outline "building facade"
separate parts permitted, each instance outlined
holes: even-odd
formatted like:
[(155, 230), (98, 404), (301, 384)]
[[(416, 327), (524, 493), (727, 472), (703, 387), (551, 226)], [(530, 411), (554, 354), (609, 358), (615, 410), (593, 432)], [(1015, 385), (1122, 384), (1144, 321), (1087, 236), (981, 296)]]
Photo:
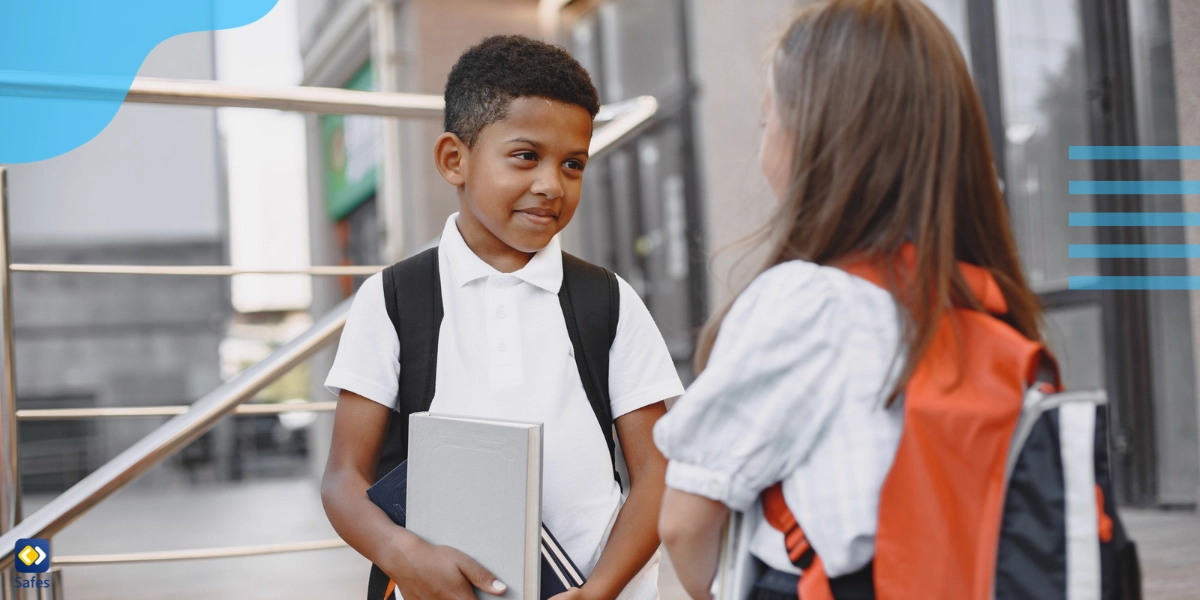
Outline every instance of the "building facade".
[[(1200, 144), (1199, 68), (1200, 6), (1188, 0), (926, 0), (957, 38), (981, 94), (1013, 226), (1029, 278), (1046, 308), (1047, 333), (1070, 388), (1104, 387), (1111, 398), (1113, 465), (1121, 502), (1144, 506), (1195, 505), (1200, 487), (1200, 444), (1197, 439), (1200, 297), (1186, 291), (1089, 291), (1070, 288), (1070, 277), (1092, 275), (1200, 275), (1200, 263), (1193, 259), (1070, 259), (1070, 244), (1182, 244), (1199, 235), (1187, 228), (1071, 227), (1071, 212), (1179, 211), (1200, 207), (1197, 197), (1070, 194), (1070, 180), (1178, 180), (1198, 177), (1194, 161), (1070, 160), (1069, 146)], [(612, 155), (590, 165), (578, 221), (565, 235), (569, 249), (619, 272), (638, 290), (655, 316), (686, 380), (695, 332), (713, 308), (725, 304), (753, 275), (760, 256), (742, 242), (768, 219), (773, 202), (757, 167), (759, 107), (770, 45), (803, 1), (617, 0), (404, 1), (395, 3), (399, 90), (439, 94), (449, 67), (461, 51), (487, 33), (525, 32), (561, 44), (575, 54), (592, 75), (606, 104), (642, 94), (655, 95), (663, 108), (653, 128)], [(404, 205), (390, 213), (374, 201), (374, 158), (358, 159), (380, 146), (372, 128), (320, 116), (309, 120), (310, 193), (313, 215), (314, 264), (391, 262), (379, 252), (382, 214), (401, 214), (406, 251), (430, 240), (457, 202), (433, 169), (428, 152), (441, 124), (423, 121), (404, 124)], [(371, 70), (370, 1), (305, 0), (300, 22), (307, 85), (363, 86)], [(314, 290), (315, 304), (326, 307), (353, 292), (354, 281)], [(331, 361), (314, 367), (314, 386)]]
[[(214, 109), (126, 105), (99, 136), (69, 153), (44, 161), (8, 167), (11, 245), (13, 262), (121, 264), (221, 264), (227, 261), (227, 221), (220, 145)], [(15, 273), (12, 279), (19, 409), (187, 404), (220, 385), (218, 347), (231, 311), (228, 282), (221, 278)], [(62, 491), (161, 424), (165, 417), (58, 421), (25, 421), (20, 424), (20, 460), (26, 493)], [(214, 78), (212, 32), (177, 37), (160, 44), (145, 61), (139, 75), (201, 79)], [(226, 469), (229, 458), (213, 440), (225, 432), (221, 426), (174, 460)], [(172, 471), (170, 467), (153, 471), (143, 481), (154, 482)]]

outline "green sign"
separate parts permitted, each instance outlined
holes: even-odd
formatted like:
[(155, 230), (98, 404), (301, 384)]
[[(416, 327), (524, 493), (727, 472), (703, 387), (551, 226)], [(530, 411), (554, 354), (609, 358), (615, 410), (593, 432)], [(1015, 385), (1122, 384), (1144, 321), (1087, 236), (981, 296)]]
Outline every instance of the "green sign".
[[(340, 220), (374, 194), (376, 189), (376, 171), (380, 158), (380, 124), (377, 117), (358, 115), (323, 115), (321, 121), (323, 157), (325, 176), (325, 193), (327, 212), (333, 221)], [(370, 91), (374, 89), (371, 65), (369, 60), (343, 87), (348, 89)]]

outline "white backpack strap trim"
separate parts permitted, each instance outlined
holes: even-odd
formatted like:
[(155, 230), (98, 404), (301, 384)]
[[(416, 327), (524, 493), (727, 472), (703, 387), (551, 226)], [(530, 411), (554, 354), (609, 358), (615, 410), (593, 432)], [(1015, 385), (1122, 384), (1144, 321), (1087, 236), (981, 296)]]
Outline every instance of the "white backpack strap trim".
[(1101, 600), (1100, 544), (1098, 526), (1098, 513), (1094, 464), (1096, 405), (1088, 402), (1067, 402), (1059, 407), (1060, 451), (1063, 467), (1065, 499), (1066, 547), (1066, 600)]

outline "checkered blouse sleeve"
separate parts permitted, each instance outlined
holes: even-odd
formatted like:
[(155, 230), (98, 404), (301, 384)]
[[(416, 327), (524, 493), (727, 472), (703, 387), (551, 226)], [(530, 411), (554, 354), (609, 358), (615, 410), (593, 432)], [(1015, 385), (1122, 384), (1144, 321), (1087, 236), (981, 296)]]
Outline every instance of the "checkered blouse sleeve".
[(747, 510), (764, 489), (780, 481), (803, 465), (847, 398), (865, 393), (876, 395), (883, 378), (875, 361), (856, 362), (861, 349), (871, 349), (866, 354), (876, 356), (879, 340), (866, 325), (879, 317), (862, 313), (879, 307), (858, 301), (863, 287), (839, 270), (797, 260), (773, 267), (759, 276), (737, 299), (724, 321), (706, 369), (654, 429), (654, 441), (669, 461), (667, 486), (716, 500), (738, 510)]

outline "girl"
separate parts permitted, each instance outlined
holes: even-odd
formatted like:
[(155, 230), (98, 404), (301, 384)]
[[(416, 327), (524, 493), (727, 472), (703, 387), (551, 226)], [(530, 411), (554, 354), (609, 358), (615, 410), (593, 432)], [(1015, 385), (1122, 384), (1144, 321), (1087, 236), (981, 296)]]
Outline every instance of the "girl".
[[(655, 429), (655, 442), (670, 462), (659, 530), (685, 588), (694, 598), (707, 598), (717, 563), (720, 533), (729, 509), (749, 511), (768, 487), (782, 481), (788, 504), (839, 598), (873, 598), (872, 569), (881, 487), (895, 457), (903, 424), (903, 388), (932, 342), (939, 319), (952, 307), (983, 310), (955, 263), (976, 265), (992, 276), (1009, 309), (1002, 320), (1031, 342), (1041, 342), (1039, 305), (1022, 274), (996, 174), (982, 106), (953, 36), (920, 0), (829, 0), (805, 8), (786, 29), (774, 52), (763, 107), (766, 122), (760, 152), (762, 170), (779, 202), (769, 230), (768, 264), (731, 305), (716, 313), (703, 331), (695, 360), (700, 377)], [(782, 539), (759, 510), (747, 513), (755, 532), (750, 552), (772, 569), (757, 586), (758, 597), (796, 597), (797, 572)], [(841, 270), (855, 264), (882, 265), (882, 287)]]

